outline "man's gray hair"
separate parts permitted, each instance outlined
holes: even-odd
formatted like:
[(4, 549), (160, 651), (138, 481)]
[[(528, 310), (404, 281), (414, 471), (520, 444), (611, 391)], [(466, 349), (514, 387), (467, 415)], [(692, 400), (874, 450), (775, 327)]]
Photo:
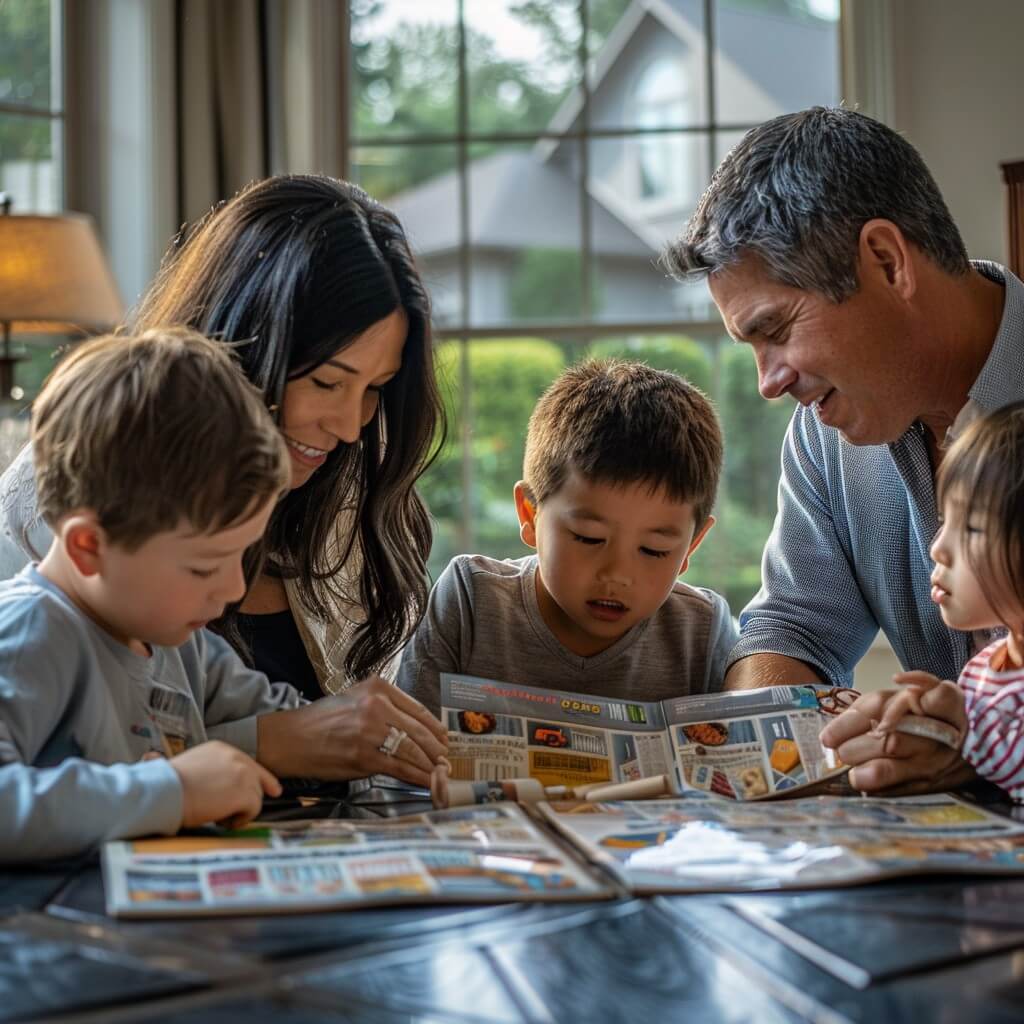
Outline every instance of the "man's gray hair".
[(680, 280), (699, 280), (754, 254), (761, 259), (771, 279), (793, 287), (820, 293), (838, 303), (858, 290), (857, 264), (860, 230), (867, 221), (878, 217), (896, 224), (907, 239), (950, 275), (966, 274), (970, 267), (964, 244), (930, 172), (913, 146), (893, 130), (865, 115), (842, 108), (818, 107), (777, 117), (749, 131), (720, 164), (681, 238), (667, 249), (661, 261)]

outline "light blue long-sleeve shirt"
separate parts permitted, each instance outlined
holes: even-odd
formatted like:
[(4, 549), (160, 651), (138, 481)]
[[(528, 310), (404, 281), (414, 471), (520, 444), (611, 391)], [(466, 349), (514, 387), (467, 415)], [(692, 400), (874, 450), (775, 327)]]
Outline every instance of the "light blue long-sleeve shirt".
[[(904, 669), (920, 669), (954, 681), (972, 653), (972, 635), (948, 628), (930, 597), (930, 544), (938, 529), (935, 489), (923, 424), (915, 422), (901, 438), (888, 445), (856, 446), (844, 440), (837, 429), (822, 424), (813, 408), (797, 407), (783, 445), (778, 515), (764, 552), (761, 590), (740, 615), (741, 636), (729, 663), (752, 654), (771, 652), (806, 661), (834, 684), (852, 685), (853, 670), (881, 627)], [(989, 357), (968, 395), (980, 414), (1024, 398), (1024, 283), (995, 263), (975, 262), (976, 269), (1005, 286), (1004, 314)]]
[(82, 614), (56, 585), (29, 566), (13, 579), (0, 583), (0, 862), (73, 855), (108, 839), (177, 831), (181, 824), (183, 796), (177, 773), (167, 759), (140, 761), (147, 752), (174, 753), (210, 739), (223, 739), (253, 756), (257, 754), (257, 716), (304, 703), (295, 689), (247, 668), (224, 639), (201, 629), (179, 648), (153, 647), (149, 658), (135, 653)]

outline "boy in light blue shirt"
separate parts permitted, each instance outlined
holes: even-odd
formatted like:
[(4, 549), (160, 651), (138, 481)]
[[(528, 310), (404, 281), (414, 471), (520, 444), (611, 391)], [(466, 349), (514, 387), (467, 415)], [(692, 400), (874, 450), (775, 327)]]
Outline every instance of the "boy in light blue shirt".
[(279, 433), (260, 397), (233, 363), (227, 348), (184, 329), (166, 329), (131, 338), (109, 336), (84, 344), (58, 364), (33, 407), (32, 438), (39, 507), (55, 538), (43, 561), (0, 585), (0, 861), (19, 861), (78, 853), (104, 840), (165, 832), (213, 821), (246, 822), (258, 813), (264, 796), (281, 792), (275, 775), (258, 762), (258, 716), (303, 703), (294, 689), (246, 668), (226, 642), (201, 628), (246, 593), (243, 554), (261, 538), (275, 502), (289, 483), (289, 458)]

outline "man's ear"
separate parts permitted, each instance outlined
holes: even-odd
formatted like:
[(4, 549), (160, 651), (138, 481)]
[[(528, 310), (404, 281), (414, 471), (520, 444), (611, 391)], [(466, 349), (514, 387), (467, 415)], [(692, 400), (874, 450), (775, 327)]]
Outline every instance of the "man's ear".
[(681, 575), (687, 571), (690, 558), (698, 548), (709, 531), (715, 523), (714, 516), (709, 516), (706, 521), (694, 537), (690, 544), (682, 562), (678, 575)]
[(59, 539), (68, 557), (80, 574), (87, 577), (95, 575), (101, 571), (103, 554), (106, 544), (106, 536), (94, 512), (87, 510), (81, 510), (73, 513), (65, 518), (59, 527)]
[(527, 493), (525, 481), (518, 481), (514, 487), (514, 496), (517, 514), (520, 525), (520, 537), (528, 547), (536, 548), (536, 506)]
[(910, 244), (899, 227), (889, 220), (876, 218), (866, 222), (860, 230), (858, 256), (858, 275), (862, 286), (872, 281), (883, 282), (900, 298), (906, 301), (913, 297), (916, 290), (916, 269)]

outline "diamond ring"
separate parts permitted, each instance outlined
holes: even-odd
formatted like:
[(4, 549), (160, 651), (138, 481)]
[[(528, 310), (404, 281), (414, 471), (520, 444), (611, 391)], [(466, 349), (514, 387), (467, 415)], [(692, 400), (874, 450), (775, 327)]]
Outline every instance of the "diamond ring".
[(389, 726), (389, 731), (387, 736), (378, 749), (382, 753), (389, 756), (395, 756), (401, 744), (407, 737), (407, 732), (394, 726)]

